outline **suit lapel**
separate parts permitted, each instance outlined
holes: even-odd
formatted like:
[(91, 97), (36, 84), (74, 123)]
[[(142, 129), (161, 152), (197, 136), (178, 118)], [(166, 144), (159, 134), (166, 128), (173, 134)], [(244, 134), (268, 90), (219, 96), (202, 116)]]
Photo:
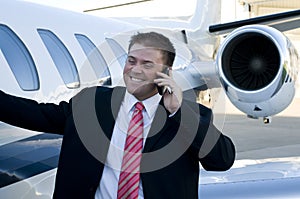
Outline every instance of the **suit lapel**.
[[(107, 137), (107, 138), (111, 139), (112, 134), (115, 123), (115, 119), (116, 119), (123, 99), (127, 88), (121, 87), (116, 87), (112, 91), (111, 95), (97, 96), (100, 97), (99, 101), (102, 104), (98, 106), (97, 111), (99, 119), (99, 122), (103, 130)], [(156, 112), (149, 132), (146, 140), (143, 152), (150, 152), (153, 147), (161, 137), (164, 133), (167, 126), (167, 122), (168, 116), (167, 112), (163, 104), (163, 98), (160, 102)]]
[(167, 124), (166, 126), (167, 116), (168, 118), (167, 112), (164, 106), (163, 105), (163, 99), (161, 100), (156, 112), (149, 132), (147, 137), (143, 151), (144, 153), (149, 152), (150, 152), (152, 148), (157, 142), (161, 137), (163, 135), (164, 131), (163, 129), (166, 128)]
[(126, 89), (122, 87), (114, 87), (116, 88), (112, 89), (110, 95), (99, 95), (97, 100), (99, 103), (96, 107), (99, 120), (99, 122), (104, 132), (109, 139), (110, 140), (111, 138), (116, 119), (123, 99), (125, 94)]

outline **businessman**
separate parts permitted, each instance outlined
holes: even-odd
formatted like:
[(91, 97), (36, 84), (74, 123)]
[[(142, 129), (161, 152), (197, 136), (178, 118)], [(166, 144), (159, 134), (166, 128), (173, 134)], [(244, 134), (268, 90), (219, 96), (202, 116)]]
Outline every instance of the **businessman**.
[(68, 102), (61, 102), (57, 105), (48, 103), (42, 104), (31, 100), (13, 96), (0, 91), (0, 120), (13, 125), (37, 131), (54, 133), (63, 135), (63, 140), (60, 155), (53, 198), (58, 199), (88, 198), (103, 199), (139, 198), (154, 199), (179, 198), (198, 199), (199, 163), (207, 170), (222, 171), (229, 169), (233, 164), (235, 157), (235, 149), (232, 140), (220, 132), (213, 124), (213, 116), (211, 110), (199, 104), (184, 98), (181, 89), (173, 79), (172, 68), (175, 56), (175, 49), (169, 39), (163, 35), (155, 32), (146, 33), (138, 33), (131, 38), (128, 50), (128, 54), (123, 73), (123, 78), (127, 88), (115, 87), (117, 88), (97, 87), (85, 88)]

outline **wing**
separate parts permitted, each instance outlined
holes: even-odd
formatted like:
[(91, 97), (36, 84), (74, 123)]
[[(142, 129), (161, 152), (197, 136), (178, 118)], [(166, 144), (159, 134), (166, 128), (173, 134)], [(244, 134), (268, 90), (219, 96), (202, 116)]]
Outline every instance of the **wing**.
[(279, 13), (263, 16), (237, 21), (222, 24), (218, 24), (209, 26), (209, 32), (215, 34), (226, 34), (231, 32), (235, 29), (243, 26), (257, 24), (266, 25), (274, 28), (282, 32), (299, 28), (300, 20), (300, 10), (294, 10), (292, 11), (291, 11)]

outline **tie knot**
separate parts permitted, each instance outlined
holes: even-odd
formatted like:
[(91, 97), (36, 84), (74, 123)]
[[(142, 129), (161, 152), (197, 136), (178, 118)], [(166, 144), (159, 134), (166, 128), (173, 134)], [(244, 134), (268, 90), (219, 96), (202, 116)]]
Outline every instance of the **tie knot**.
[(136, 110), (141, 111), (145, 108), (144, 107), (143, 103), (139, 102), (138, 101), (135, 105)]

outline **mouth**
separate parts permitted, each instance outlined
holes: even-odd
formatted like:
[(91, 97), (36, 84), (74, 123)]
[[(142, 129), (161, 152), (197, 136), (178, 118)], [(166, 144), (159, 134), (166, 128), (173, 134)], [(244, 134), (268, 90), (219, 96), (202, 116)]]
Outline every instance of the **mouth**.
[(138, 78), (132, 77), (129, 78), (134, 82), (142, 82), (143, 80)]

